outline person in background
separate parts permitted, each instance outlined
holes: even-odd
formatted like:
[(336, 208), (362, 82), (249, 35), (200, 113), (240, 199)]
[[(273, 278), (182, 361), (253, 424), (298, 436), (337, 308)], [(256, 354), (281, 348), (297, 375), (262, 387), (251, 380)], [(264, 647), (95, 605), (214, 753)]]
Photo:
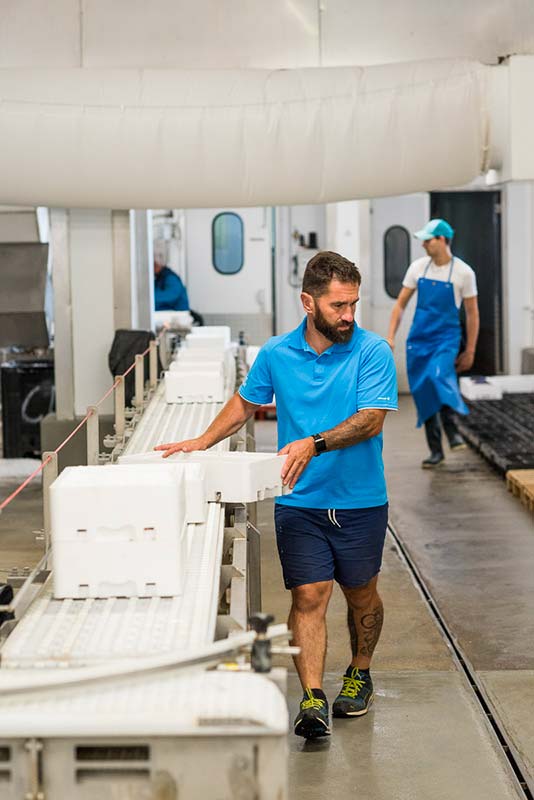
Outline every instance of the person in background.
[(154, 285), (155, 307), (156, 311), (166, 310), (183, 311), (189, 310), (189, 302), (186, 288), (178, 275), (166, 265), (166, 249), (161, 243), (154, 246), (154, 275), (155, 281)]
[[(475, 274), (471, 267), (451, 253), (450, 244), (454, 234), (452, 227), (444, 219), (432, 219), (414, 236), (422, 241), (426, 256), (412, 262), (405, 275), (402, 288), (391, 314), (387, 340), (393, 350), (395, 336), (405, 308), (413, 294), (417, 291), (417, 307), (407, 342), (407, 369), (410, 388), (417, 410), (417, 427), (424, 424), (430, 454), (422, 463), (422, 468), (435, 468), (444, 461), (440, 417), (451, 450), (463, 449), (466, 445), (458, 430), (454, 413), (465, 414), (470, 413), (459, 392), (457, 373), (469, 370), (473, 364), (479, 329), (479, 315)], [(463, 301), (465, 307), (467, 340), (464, 351), (460, 352), (461, 329), (459, 312)]]
[(243, 384), (203, 434), (196, 439), (160, 445), (154, 449), (164, 451), (164, 457), (182, 451), (206, 450), (241, 428), (260, 406), (271, 403), (276, 394), (279, 454), (287, 454), (281, 478), (294, 492), (276, 498), (275, 529), (286, 589), (292, 592), (289, 626), (301, 653), (294, 659), (304, 692), (294, 727), (296, 735), (308, 738), (330, 735), (328, 702), (322, 686), (326, 648), (326, 613), (335, 580), (339, 583), (348, 603), (353, 657), (343, 676), (341, 689), (332, 706), (335, 717), (355, 718), (366, 714), (375, 694), (369, 666), (383, 625), (383, 606), (377, 588), (388, 517), (388, 507), (382, 455), (382, 428), (387, 412), (397, 408), (396, 372), (391, 349), (382, 338), (357, 326), (354, 320), (361, 279), (358, 267), (337, 253), (319, 252), (308, 263), (304, 274), (301, 298), (306, 317), (295, 331), (271, 338), (260, 350)]

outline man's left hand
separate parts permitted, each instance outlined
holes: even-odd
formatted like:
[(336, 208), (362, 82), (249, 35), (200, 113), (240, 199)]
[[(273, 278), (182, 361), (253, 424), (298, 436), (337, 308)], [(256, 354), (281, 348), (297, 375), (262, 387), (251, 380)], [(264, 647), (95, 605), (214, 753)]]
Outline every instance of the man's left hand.
[(467, 351), (463, 351), (457, 358), (455, 362), (456, 370), (459, 373), (468, 371), (472, 367), (474, 360), (474, 353)]
[(289, 485), (289, 489), (293, 489), (299, 478), (310, 461), (315, 455), (315, 445), (311, 436), (289, 443), (278, 452), (278, 455), (288, 455), (281, 474), (283, 485)]

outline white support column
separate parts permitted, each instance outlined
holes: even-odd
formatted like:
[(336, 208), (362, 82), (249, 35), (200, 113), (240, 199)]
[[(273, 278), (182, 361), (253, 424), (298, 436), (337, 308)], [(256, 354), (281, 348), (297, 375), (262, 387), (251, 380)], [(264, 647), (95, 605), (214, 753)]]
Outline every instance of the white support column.
[(115, 330), (132, 328), (132, 307), (133, 285), (131, 249), (130, 220), (130, 211), (114, 210), (111, 214), (113, 253), (113, 289), (114, 323)]
[(133, 263), (132, 272), (133, 287), (132, 300), (132, 327), (147, 330), (154, 330), (154, 296), (152, 215), (151, 211), (141, 210), (130, 211), (132, 263)]
[[(87, 408), (105, 393), (112, 381), (107, 361), (114, 334), (113, 269), (113, 243), (111, 211), (96, 209), (71, 209), (69, 213), (70, 221), (70, 245), (73, 347), (74, 411), (77, 416), (83, 416)], [(109, 398), (106, 405), (101, 407), (102, 413), (112, 413), (113, 401)]]
[(51, 250), (54, 306), (54, 360), (56, 403), (56, 415), (58, 420), (74, 420), (73, 348), (72, 339), (72, 310), (70, 268), (69, 214), (66, 209), (52, 209), (50, 213), (51, 234), (50, 238)]
[[(51, 239), (55, 318), (56, 420), (72, 420), (85, 414), (86, 408), (97, 400), (109, 387), (111, 380), (108, 364), (108, 355), (116, 328), (153, 329), (153, 268), (151, 211), (115, 211), (99, 209), (51, 209)], [(107, 405), (99, 410), (103, 414), (112, 413), (114, 401), (110, 398)]]

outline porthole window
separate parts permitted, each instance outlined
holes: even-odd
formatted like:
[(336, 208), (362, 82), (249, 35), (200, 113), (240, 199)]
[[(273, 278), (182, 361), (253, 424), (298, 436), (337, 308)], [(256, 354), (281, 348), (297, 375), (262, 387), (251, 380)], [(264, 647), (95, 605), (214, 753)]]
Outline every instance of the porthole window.
[(243, 268), (244, 258), (244, 228), (242, 219), (238, 214), (231, 212), (224, 212), (219, 214), (213, 219), (212, 228), (212, 260), (214, 268), (221, 274), (230, 275), (238, 273)]
[(396, 299), (398, 296), (402, 287), (402, 281), (410, 263), (411, 257), (410, 235), (406, 228), (398, 225), (394, 225), (387, 229), (384, 235), (384, 273), (385, 291), (392, 298)]

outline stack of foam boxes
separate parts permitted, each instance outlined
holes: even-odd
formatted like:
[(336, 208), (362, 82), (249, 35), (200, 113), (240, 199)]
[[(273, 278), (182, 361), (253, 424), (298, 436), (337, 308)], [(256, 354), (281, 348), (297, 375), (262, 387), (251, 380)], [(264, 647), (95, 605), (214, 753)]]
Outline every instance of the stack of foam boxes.
[(204, 470), (197, 464), (161, 463), (161, 457), (159, 463), (148, 468), (142, 465), (67, 467), (51, 486), (51, 520), (54, 561), (54, 597), (59, 598), (85, 598), (175, 596), (183, 594), (187, 546), (187, 524), (205, 522), (207, 506)]
[(501, 375), (503, 376), (473, 377), (469, 376), (460, 378), (460, 390), (465, 399), (470, 401), (489, 400), (501, 400), (504, 394), (525, 393), (530, 393), (534, 392), (534, 375)]
[(232, 392), (235, 379), (235, 365), (230, 338), (230, 328), (225, 326), (196, 327), (185, 339), (169, 369), (165, 374), (165, 395), (167, 403), (214, 402), (224, 402)]
[(121, 457), (119, 465), (68, 467), (51, 485), (51, 517), (54, 566), (54, 594), (55, 598), (165, 597), (183, 595), (188, 554), (187, 526), (206, 522), (209, 502), (248, 503), (286, 493), (287, 488), (282, 486), (281, 472), (286, 456), (264, 453), (231, 453), (219, 454), (207, 452), (181, 453), (164, 460), (160, 452), (152, 452)]

